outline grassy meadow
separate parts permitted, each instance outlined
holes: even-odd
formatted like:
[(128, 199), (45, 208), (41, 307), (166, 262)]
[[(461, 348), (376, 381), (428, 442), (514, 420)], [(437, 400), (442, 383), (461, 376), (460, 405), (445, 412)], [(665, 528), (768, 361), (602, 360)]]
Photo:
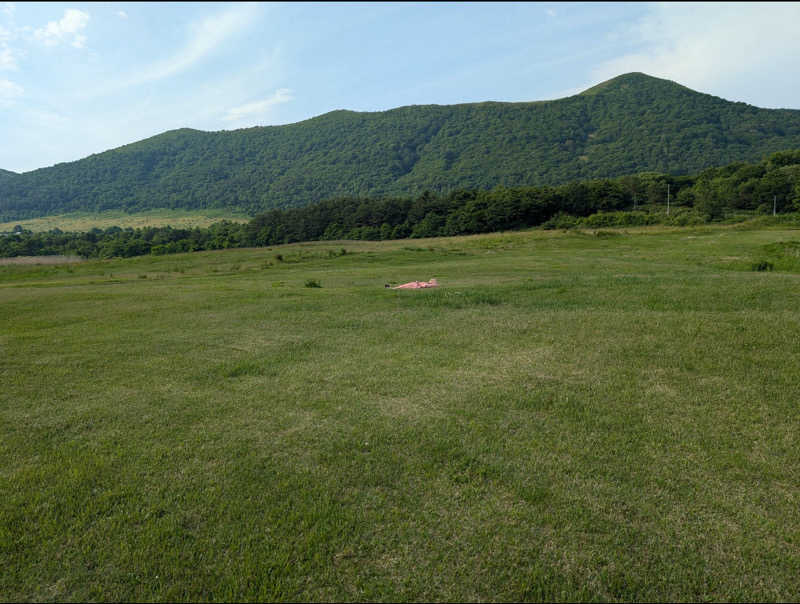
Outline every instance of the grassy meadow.
[[(716, 227), (610, 231), (534, 231), (442, 239), (377, 242), (330, 242), (67, 264), (0, 266), (0, 598), (4, 601), (171, 600), (498, 601), (520, 600), (797, 601), (800, 586), (800, 229)], [(383, 284), (437, 278), (439, 289), (395, 292)]]
[(247, 222), (249, 217), (230, 210), (207, 209), (203, 210), (167, 209), (157, 209), (133, 213), (128, 213), (118, 210), (110, 210), (95, 213), (87, 212), (77, 212), (0, 223), (0, 232), (8, 232), (18, 225), (33, 232), (45, 232), (56, 228), (69, 232), (86, 232), (94, 228), (106, 229), (114, 226), (136, 228), (171, 226), (175, 228), (205, 228), (216, 222), (227, 220), (234, 222)]

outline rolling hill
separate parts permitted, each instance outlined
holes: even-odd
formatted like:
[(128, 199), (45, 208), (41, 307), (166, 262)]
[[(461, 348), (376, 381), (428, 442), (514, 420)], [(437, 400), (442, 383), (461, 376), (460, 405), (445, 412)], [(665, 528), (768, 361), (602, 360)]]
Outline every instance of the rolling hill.
[(736, 161), (756, 161), (777, 150), (800, 147), (800, 110), (760, 108), (700, 93), (673, 82), (633, 72), (610, 80), (577, 95), (553, 101), (410, 106), (372, 114), (338, 110), (295, 124), (216, 132), (179, 129), (69, 163), (18, 174), (0, 170), (0, 219), (11, 220), (73, 211), (138, 210), (157, 208), (234, 208), (254, 213), (273, 208), (300, 206), (327, 198), (344, 195), (404, 195), (430, 190), (552, 184), (645, 171), (683, 174)]

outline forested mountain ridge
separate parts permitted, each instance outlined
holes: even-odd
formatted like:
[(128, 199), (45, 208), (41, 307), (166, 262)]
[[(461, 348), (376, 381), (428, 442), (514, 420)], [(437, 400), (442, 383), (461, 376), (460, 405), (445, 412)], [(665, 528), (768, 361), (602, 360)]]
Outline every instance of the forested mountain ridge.
[(0, 218), (7, 220), (80, 210), (231, 207), (256, 213), (272, 208), (300, 206), (341, 195), (414, 195), (426, 189), (440, 192), (453, 189), (554, 184), (647, 171), (684, 174), (737, 161), (756, 161), (775, 151), (800, 147), (800, 110), (763, 109), (697, 92), (670, 81), (635, 73), (620, 76), (574, 96), (552, 101), (411, 106), (371, 113), (338, 110), (294, 124), (215, 132), (178, 129), (79, 160), (21, 174), (0, 172)]

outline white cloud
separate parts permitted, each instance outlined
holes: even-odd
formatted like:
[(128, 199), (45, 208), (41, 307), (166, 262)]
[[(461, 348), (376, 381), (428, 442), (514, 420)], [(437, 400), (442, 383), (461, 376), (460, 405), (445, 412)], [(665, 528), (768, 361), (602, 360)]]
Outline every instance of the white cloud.
[[(800, 20), (800, 3), (724, 3), (702, 4), (661, 3), (653, 6), (654, 11), (621, 35), (641, 46), (639, 50), (610, 60), (596, 67), (592, 73), (592, 83), (597, 83), (623, 73), (637, 71), (676, 81), (694, 89), (756, 104), (765, 103), (768, 98), (785, 98), (788, 103), (798, 106), (798, 86), (792, 80), (800, 59), (800, 38), (797, 34), (797, 24)], [(769, 91), (767, 82), (780, 82)]]
[(15, 3), (11, 2), (4, 2), (0, 4), (2, 7), (1, 11), (5, 14), (9, 16), (13, 15), (16, 8)]
[(85, 48), (86, 36), (80, 33), (88, 24), (90, 17), (88, 13), (75, 9), (66, 9), (62, 18), (58, 21), (49, 21), (46, 26), (35, 30), (34, 35), (36, 38), (48, 46), (55, 46), (59, 44), (68, 42), (73, 46), (79, 48)]
[(17, 84), (11, 81), (3, 79), (0, 79), (0, 107), (8, 107), (12, 105), (17, 98), (21, 97), (24, 93), (24, 89)]
[(246, 118), (253, 119), (264, 116), (273, 106), (294, 100), (291, 89), (282, 88), (277, 90), (269, 97), (265, 99), (245, 104), (229, 109), (227, 113), (222, 119), (226, 121), (238, 121)]
[(151, 65), (128, 80), (124, 85), (135, 85), (150, 81), (162, 79), (176, 74), (189, 68), (209, 54), (225, 41), (251, 23), (254, 19), (254, 13), (260, 7), (248, 3), (219, 14), (207, 18), (191, 26), (192, 36), (185, 46), (169, 58)]
[(128, 18), (128, 14), (124, 10), (120, 10), (115, 13), (122, 19), (126, 19)]
[(11, 48), (3, 43), (0, 43), (0, 71), (5, 70), (17, 70), (18, 68), (15, 55)]
[(547, 15), (551, 17), (555, 17), (556, 15), (556, 11), (553, 9), (548, 8), (548, 9), (545, 11)]

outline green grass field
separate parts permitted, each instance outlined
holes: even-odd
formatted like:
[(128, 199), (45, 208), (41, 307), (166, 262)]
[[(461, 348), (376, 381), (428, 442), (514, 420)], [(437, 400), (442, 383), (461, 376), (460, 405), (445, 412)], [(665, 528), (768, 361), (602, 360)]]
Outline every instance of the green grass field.
[(130, 214), (122, 211), (112, 210), (96, 213), (80, 212), (7, 222), (0, 222), (0, 232), (10, 231), (17, 225), (34, 232), (45, 232), (56, 228), (68, 232), (85, 232), (95, 228), (106, 229), (114, 226), (135, 228), (171, 226), (177, 228), (205, 228), (216, 222), (227, 220), (235, 222), (247, 222), (249, 217), (232, 211), (211, 209), (201, 210), (182, 210), (160, 209)]
[[(502, 601), (514, 600), (785, 601), (800, 597), (800, 229), (708, 227), (588, 232), (536, 231), (433, 240), (320, 243), (69, 264), (0, 266), (0, 597), (5, 601), (167, 600)], [(383, 284), (438, 277), (439, 289), (394, 292)]]

